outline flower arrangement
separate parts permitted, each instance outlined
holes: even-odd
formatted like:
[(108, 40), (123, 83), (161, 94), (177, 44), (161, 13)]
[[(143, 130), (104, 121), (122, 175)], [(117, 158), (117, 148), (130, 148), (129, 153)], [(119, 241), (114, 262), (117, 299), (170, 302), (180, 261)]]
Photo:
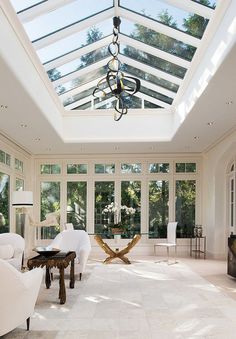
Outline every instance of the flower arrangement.
[(130, 220), (130, 216), (135, 214), (136, 210), (135, 208), (129, 207), (125, 205), (119, 205), (115, 202), (116, 203), (112, 202), (111, 204), (105, 206), (104, 210), (103, 208), (102, 214), (106, 215), (108, 220), (108, 224), (113, 228), (126, 228), (127, 224)]

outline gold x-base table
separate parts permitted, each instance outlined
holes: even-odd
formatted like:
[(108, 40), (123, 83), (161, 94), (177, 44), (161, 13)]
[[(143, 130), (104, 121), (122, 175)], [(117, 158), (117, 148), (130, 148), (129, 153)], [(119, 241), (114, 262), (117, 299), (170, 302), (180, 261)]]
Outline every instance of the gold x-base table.
[(110, 248), (107, 243), (103, 241), (102, 237), (99, 235), (95, 235), (94, 237), (97, 242), (99, 245), (103, 250), (103, 251), (109, 255), (104, 261), (104, 263), (110, 263), (113, 259), (118, 258), (125, 262), (127, 264), (131, 264), (130, 260), (125, 256), (137, 243), (140, 240), (141, 236), (142, 235), (138, 234), (133, 237), (133, 238), (127, 245), (124, 249), (115, 251)]

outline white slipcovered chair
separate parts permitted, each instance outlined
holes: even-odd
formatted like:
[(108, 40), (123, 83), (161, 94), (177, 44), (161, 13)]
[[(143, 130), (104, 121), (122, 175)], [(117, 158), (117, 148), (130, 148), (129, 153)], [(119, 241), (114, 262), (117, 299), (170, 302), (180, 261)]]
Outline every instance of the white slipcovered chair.
[(83, 230), (64, 230), (56, 236), (52, 243), (51, 242), (50, 247), (57, 248), (64, 252), (73, 251), (77, 252), (76, 253), (76, 258), (78, 262), (78, 272), (80, 276), (80, 281), (82, 277), (82, 273), (84, 272), (85, 268), (91, 249), (91, 245), (89, 236), (87, 232)]
[(167, 242), (159, 243), (154, 244), (154, 252), (156, 255), (156, 247), (166, 247), (167, 251), (167, 261), (169, 265), (169, 250), (172, 246), (173, 247), (175, 248), (175, 262), (173, 263), (176, 263), (176, 248), (177, 248), (176, 243), (176, 232), (177, 222), (169, 222), (167, 226)]
[(43, 275), (43, 269), (37, 268), (27, 272), (21, 273), (10, 264), (4, 260), (0, 259), (0, 316), (0, 337), (16, 328), (26, 321), (27, 325), (27, 330), (29, 330), (30, 318), (33, 313)]
[(21, 269), (23, 262), (24, 253), (25, 247), (25, 242), (24, 238), (19, 235), (15, 233), (4, 233), (0, 234), (0, 259), (4, 259), (5, 260), (11, 264), (16, 268), (19, 270)]

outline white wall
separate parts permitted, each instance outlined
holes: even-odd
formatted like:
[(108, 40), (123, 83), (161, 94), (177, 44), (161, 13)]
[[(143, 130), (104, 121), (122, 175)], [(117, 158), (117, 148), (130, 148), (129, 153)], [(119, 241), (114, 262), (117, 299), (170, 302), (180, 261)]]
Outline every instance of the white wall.
[(202, 199), (203, 213), (203, 223), (205, 226), (207, 238), (207, 252), (210, 257), (219, 258), (226, 258), (227, 254), (227, 240), (228, 236), (227, 215), (227, 181), (226, 172), (228, 164), (235, 157), (236, 151), (236, 132), (234, 132), (212, 148), (203, 155)]

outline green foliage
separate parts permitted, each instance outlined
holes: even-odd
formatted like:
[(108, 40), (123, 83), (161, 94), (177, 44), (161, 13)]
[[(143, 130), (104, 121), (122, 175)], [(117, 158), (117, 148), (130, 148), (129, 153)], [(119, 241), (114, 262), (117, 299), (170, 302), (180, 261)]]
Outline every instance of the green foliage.
[(10, 179), (9, 175), (0, 172), (0, 233), (10, 232), (9, 231), (9, 185)]

